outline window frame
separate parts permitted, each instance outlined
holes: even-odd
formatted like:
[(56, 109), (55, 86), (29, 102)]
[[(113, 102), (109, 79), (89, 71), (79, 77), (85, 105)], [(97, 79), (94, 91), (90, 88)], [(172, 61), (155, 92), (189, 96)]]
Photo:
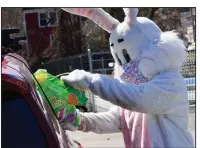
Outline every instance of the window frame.
[[(46, 25), (43, 26), (43, 25), (41, 25), (41, 14), (45, 14), (46, 15), (47, 14), (48, 15), (47, 13), (43, 12), (38, 13), (38, 24), (39, 24), (39, 28), (46, 27)], [(47, 18), (45, 20), (47, 21)], [(48, 17), (48, 16), (47, 16)]]
[[(56, 11), (49, 11), (47, 12), (38, 12), (38, 24), (39, 28), (52, 27), (54, 27), (58, 25), (58, 12)], [(43, 14), (47, 15), (48, 18), (50, 18), (50, 13), (55, 13), (56, 15), (56, 19), (55, 24), (53, 24), (49, 23), (46, 27), (46, 25), (43, 25), (45, 26), (41, 25), (40, 20), (41, 22), (41, 14)], [(46, 17), (46, 21), (49, 21), (47, 19)]]

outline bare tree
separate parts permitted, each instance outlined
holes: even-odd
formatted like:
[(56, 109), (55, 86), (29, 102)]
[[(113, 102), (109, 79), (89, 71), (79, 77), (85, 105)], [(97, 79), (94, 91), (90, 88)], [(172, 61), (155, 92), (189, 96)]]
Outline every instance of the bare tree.
[[(1, 13), (2, 20), (1, 22), (2, 28), (18, 28), (22, 31), (18, 34), (16, 35), (24, 35), (23, 20), (22, 8), (8, 8), (4, 7), (0, 10), (2, 10)], [(15, 36), (15, 35), (16, 34), (12, 35)]]

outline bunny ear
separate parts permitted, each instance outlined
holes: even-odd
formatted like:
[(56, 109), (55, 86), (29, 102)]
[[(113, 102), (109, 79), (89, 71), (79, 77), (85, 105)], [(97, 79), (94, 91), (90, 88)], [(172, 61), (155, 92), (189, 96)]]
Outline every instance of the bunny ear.
[(104, 11), (103, 9), (99, 8), (61, 8), (61, 9), (70, 13), (86, 17), (93, 21), (98, 25), (105, 30), (110, 33), (116, 28), (119, 23), (119, 21), (114, 18)]
[(138, 12), (138, 8), (123, 8), (126, 18), (125, 16), (125, 23), (126, 21), (128, 25), (133, 26), (135, 25)]

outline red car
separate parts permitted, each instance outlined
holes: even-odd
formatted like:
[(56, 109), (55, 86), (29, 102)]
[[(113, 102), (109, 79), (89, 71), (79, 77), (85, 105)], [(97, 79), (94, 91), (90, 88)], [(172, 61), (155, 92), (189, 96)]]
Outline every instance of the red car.
[(23, 58), (15, 54), (6, 54), (2, 59), (2, 115), (2, 148), (13, 148), (11, 147), (20, 148), (61, 148), (82, 147), (78, 142), (74, 140), (66, 133), (62, 129), (50, 105), (44, 100), (39, 95), (36, 90), (34, 86), (32, 74), (29, 70), (28, 64), (26, 62)]

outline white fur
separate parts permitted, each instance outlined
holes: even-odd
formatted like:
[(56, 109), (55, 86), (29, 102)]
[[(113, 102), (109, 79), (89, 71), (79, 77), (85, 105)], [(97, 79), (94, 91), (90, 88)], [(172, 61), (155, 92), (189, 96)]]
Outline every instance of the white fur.
[(138, 13), (138, 9), (136, 8), (123, 8), (124, 12), (126, 16), (124, 21), (127, 22), (128, 25), (133, 26), (136, 24), (136, 18)]
[(170, 63), (170, 64), (169, 68), (176, 69), (178, 70), (185, 59), (186, 57), (186, 48), (184, 44), (183, 40), (181, 40), (178, 36), (178, 34), (172, 31), (167, 31), (169, 32), (166, 32), (161, 35), (161, 39), (158, 45), (160, 49), (164, 51), (168, 56)]
[(171, 31), (169, 31), (161, 34), (160, 40), (155, 44), (151, 44), (148, 49), (144, 51), (141, 57), (142, 57), (140, 63), (140, 68), (144, 76), (151, 78), (160, 73), (170, 70), (174, 70), (179, 71), (181, 67), (181, 65), (184, 60), (186, 55), (185, 48), (183, 41), (177, 36), (177, 34)]
[[(148, 48), (150, 43), (155, 42), (155, 41), (160, 39), (162, 32), (158, 26), (152, 21), (147, 18), (143, 17), (137, 17), (134, 25), (130, 25), (125, 18), (125, 21), (119, 24), (111, 34), (109, 39), (110, 45), (115, 45), (110, 47), (111, 48), (111, 52), (113, 56), (116, 63), (119, 64), (119, 62), (116, 57), (117, 56), (118, 56), (122, 64), (128, 63), (127, 62), (122, 52), (123, 49), (126, 49), (132, 61), (133, 60), (137, 60), (140, 56), (142, 51), (147, 49)], [(119, 43), (117, 39), (124, 38), (124, 41)], [(129, 17), (132, 16), (134, 17), (134, 15), (129, 15)], [(131, 9), (130, 12), (128, 13), (131, 13)]]
[[(113, 32), (111, 33), (109, 41), (110, 39), (110, 44), (114, 44), (114, 46), (111, 46), (111, 52), (115, 60), (115, 62), (119, 64), (118, 60), (116, 59), (116, 55), (118, 56), (122, 63), (123, 64), (127, 63), (122, 52), (123, 48), (124, 50), (125, 48), (130, 56), (131, 60), (135, 60), (140, 56), (141, 50), (146, 43), (148, 43), (148, 39), (146, 38), (144, 34), (142, 34), (138, 27), (130, 27), (126, 22), (122, 22), (124, 23), (119, 24)], [(123, 37), (124, 41), (120, 43), (118, 43), (118, 39), (119, 39)]]
[(115, 63), (113, 74), (114, 74), (114, 78), (119, 79), (120, 79), (121, 74), (122, 76), (123, 71), (122, 67), (116, 64)]

